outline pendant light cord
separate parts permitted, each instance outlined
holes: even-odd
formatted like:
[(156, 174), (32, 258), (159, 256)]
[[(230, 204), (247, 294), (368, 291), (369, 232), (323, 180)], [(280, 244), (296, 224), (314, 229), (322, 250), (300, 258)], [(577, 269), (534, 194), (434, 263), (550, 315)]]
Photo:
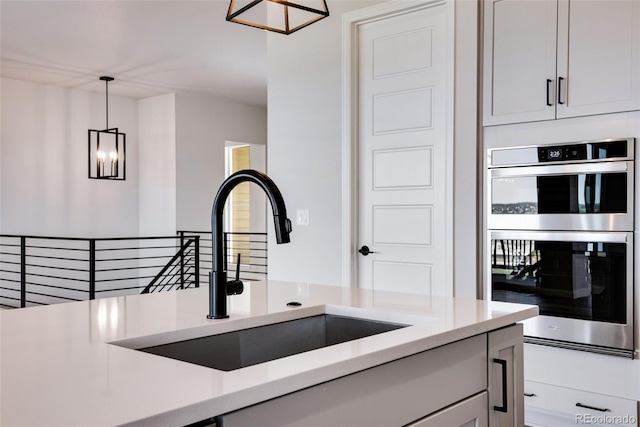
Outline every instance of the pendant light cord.
[(108, 80), (105, 80), (106, 92), (106, 130), (110, 129), (109, 128), (108, 123)]

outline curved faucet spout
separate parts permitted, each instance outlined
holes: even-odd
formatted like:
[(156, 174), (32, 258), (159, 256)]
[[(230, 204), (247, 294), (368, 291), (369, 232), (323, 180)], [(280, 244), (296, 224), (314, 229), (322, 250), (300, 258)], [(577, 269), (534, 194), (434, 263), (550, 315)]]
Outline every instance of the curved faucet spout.
[(252, 182), (258, 185), (266, 194), (271, 204), (274, 218), (276, 240), (278, 244), (290, 242), (291, 223), (287, 216), (285, 203), (280, 191), (274, 182), (265, 174), (255, 170), (241, 170), (228, 177), (221, 185), (214, 199), (211, 217), (212, 243), (212, 270), (209, 281), (209, 296), (210, 302), (209, 319), (219, 319), (228, 317), (227, 310), (227, 274), (224, 269), (223, 246), (223, 227), (224, 207), (227, 199), (233, 189), (242, 182)]

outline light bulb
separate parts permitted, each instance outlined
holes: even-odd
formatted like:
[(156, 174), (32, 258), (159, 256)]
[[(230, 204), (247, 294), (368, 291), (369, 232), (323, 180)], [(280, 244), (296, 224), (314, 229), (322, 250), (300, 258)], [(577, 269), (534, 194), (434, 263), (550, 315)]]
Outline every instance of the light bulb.
[(111, 160), (113, 161), (117, 160), (117, 156), (118, 157), (116, 152), (115, 151), (111, 151), (109, 154)]
[(97, 153), (97, 157), (99, 160), (103, 160), (107, 157), (106, 156), (105, 152), (101, 151), (98, 151)]

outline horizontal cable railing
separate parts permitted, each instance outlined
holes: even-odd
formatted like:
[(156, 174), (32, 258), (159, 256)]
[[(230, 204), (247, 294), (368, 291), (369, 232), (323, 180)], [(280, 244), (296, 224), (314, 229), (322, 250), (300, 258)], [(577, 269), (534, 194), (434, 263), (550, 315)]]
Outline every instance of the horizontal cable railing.
[[(224, 235), (223, 255), (225, 263), (225, 267), (229, 273), (229, 277), (235, 274), (235, 268), (238, 252), (241, 256), (240, 275), (240, 279), (244, 281), (255, 281), (267, 279), (268, 269), (268, 257), (267, 232), (225, 232)], [(212, 248), (211, 233), (202, 231), (177, 231), (180, 236), (200, 236), (200, 279), (202, 283), (208, 283), (208, 274), (212, 268)]]
[[(197, 287), (199, 283), (199, 261), (196, 256), (199, 245), (198, 236), (185, 237), (169, 236), (119, 238), (72, 238), (0, 234), (0, 307), (9, 308), (25, 307), (140, 293), (153, 281), (161, 287), (155, 287), (154, 291), (180, 288)], [(167, 267), (169, 261), (173, 260), (178, 252), (186, 246), (188, 241), (191, 251), (184, 249), (174, 267)]]

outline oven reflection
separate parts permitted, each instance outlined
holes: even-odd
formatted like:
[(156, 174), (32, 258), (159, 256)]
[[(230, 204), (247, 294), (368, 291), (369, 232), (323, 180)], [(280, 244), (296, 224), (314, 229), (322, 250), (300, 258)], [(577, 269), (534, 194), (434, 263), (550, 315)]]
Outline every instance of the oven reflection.
[(564, 317), (576, 319), (617, 323), (626, 323), (627, 276), (626, 255), (627, 243), (571, 241), (558, 241), (507, 239), (492, 239), (491, 244), (491, 266), (492, 300), (539, 305), (541, 315)]

